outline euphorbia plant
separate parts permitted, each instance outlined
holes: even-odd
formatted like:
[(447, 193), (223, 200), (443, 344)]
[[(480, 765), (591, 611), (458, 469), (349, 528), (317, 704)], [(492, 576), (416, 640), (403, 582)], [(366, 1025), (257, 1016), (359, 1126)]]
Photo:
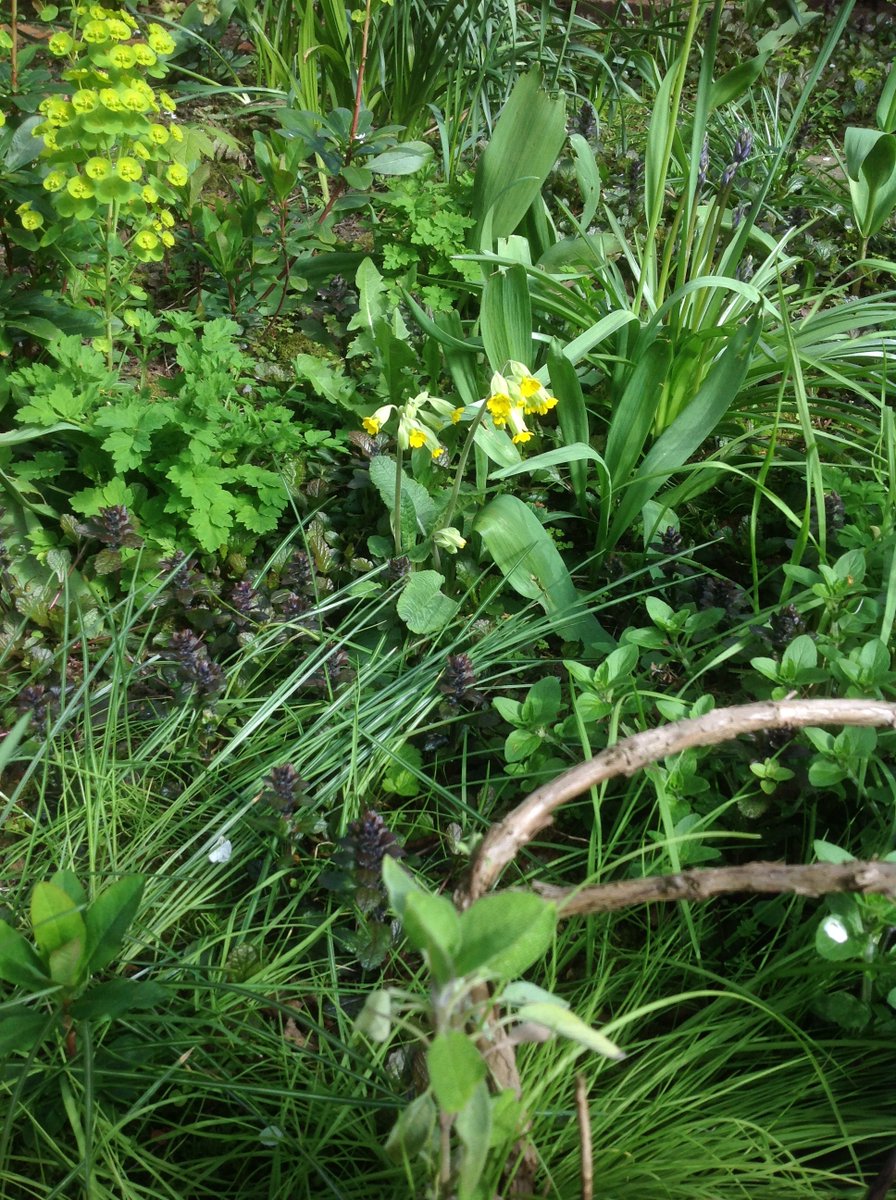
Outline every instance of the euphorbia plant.
[(38, 107), (44, 119), (33, 128), (33, 136), (43, 138), (40, 160), (49, 168), (41, 182), (50, 205), (36, 197), (19, 205), (18, 214), (31, 249), (38, 251), (54, 244), (62, 229), (76, 222), (82, 229), (89, 256), (98, 253), (100, 269), (98, 284), (105, 318), (105, 350), (111, 350), (115, 310), (121, 297), (140, 297), (140, 289), (127, 287), (135, 264), (159, 261), (174, 243), (172, 206), (178, 203), (178, 190), (187, 183), (188, 173), (177, 147), (183, 144), (183, 132), (170, 120), (176, 105), (165, 91), (156, 91), (149, 80), (162, 80), (169, 70), (164, 60), (176, 47), (163, 27), (151, 23), (144, 33), (131, 13), (95, 6), (75, 6), (72, 32), (57, 31), (48, 41), (49, 52), (67, 63), (60, 76), (70, 89), (68, 94), (47, 96)]

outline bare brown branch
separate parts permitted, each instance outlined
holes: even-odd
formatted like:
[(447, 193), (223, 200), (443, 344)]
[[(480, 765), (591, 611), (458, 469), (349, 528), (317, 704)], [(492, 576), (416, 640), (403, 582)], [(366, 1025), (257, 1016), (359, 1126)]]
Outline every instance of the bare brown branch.
[(698, 718), (688, 719), (633, 735), (539, 788), (487, 833), (474, 860), (466, 888), (457, 897), (464, 907), (489, 890), (520, 849), (552, 821), (552, 814), (561, 804), (618, 775), (631, 775), (648, 765), (689, 748), (727, 742), (745, 733), (788, 726), (852, 725), (896, 727), (896, 705), (861, 699), (800, 700), (794, 699), (723, 708)]
[(758, 862), (732, 867), (687, 870), (674, 874), (618, 881), (582, 889), (567, 889), (536, 883), (533, 888), (542, 896), (558, 903), (560, 918), (614, 911), (645, 903), (687, 901), (701, 901), (732, 893), (779, 894), (788, 893), (817, 897), (838, 892), (881, 894), (896, 900), (896, 863), (869, 861), (855, 861), (844, 864), (819, 863), (806, 865)]

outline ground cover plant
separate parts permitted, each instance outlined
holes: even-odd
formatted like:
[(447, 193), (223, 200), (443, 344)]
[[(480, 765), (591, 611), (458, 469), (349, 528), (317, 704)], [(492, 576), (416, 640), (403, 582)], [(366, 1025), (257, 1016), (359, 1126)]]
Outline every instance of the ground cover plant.
[[(1, 7), (0, 29), (0, 1197), (497, 1197), (884, 1197), (891, 1181), (890, 1047), (896, 1022), (894, 750), (896, 746), (896, 442), (890, 366), (895, 343), (896, 80), (893, 31), (873, 6), (685, 1), (642, 8), (394, 3), (206, 3)], [(717, 729), (750, 712), (730, 736), (683, 736)]]

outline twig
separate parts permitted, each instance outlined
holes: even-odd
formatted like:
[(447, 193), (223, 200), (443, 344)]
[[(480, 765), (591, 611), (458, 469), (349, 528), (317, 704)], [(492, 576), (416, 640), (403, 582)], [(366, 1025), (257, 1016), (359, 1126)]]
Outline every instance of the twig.
[(755, 862), (734, 867), (686, 870), (676, 874), (617, 881), (582, 889), (558, 887), (537, 883), (533, 887), (542, 897), (557, 902), (560, 918), (614, 911), (644, 903), (686, 901), (700, 901), (734, 893), (779, 894), (788, 893), (816, 897), (839, 892), (858, 892), (896, 897), (896, 863), (869, 861), (853, 861), (845, 864), (816, 863), (807, 865), (764, 862)]
[(885, 1200), (896, 1178), (896, 1149), (889, 1154), (877, 1176), (870, 1186), (866, 1196), (866, 1200)]
[(575, 1097), (580, 1146), (580, 1166), (581, 1200), (593, 1200), (593, 1149), (586, 1077), (581, 1073), (577, 1073), (575, 1083)]
[(466, 886), (457, 897), (461, 907), (466, 907), (490, 889), (521, 848), (552, 822), (554, 811), (568, 800), (609, 779), (622, 775), (628, 776), (668, 756), (693, 747), (724, 743), (746, 733), (771, 728), (825, 725), (896, 726), (896, 705), (861, 699), (795, 700), (765, 702), (719, 709), (698, 718), (687, 719), (626, 738), (536, 790), (489, 831), (480, 846)]
[[(521, 848), (552, 822), (553, 812), (568, 800), (613, 777), (632, 774), (657, 761), (692, 747), (724, 743), (746, 733), (771, 728), (810, 726), (833, 724), (896, 728), (896, 705), (861, 699), (800, 700), (790, 699), (717, 709), (699, 718), (688, 719), (630, 736), (536, 790), (489, 831), (479, 848), (466, 885), (454, 896), (459, 907), (465, 908), (489, 890)], [(856, 862), (788, 867), (784, 864), (751, 864), (747, 867), (688, 871), (671, 876), (615, 883), (584, 890), (554, 889), (554, 897), (560, 899), (562, 917), (585, 911), (604, 911), (650, 900), (700, 899), (730, 891), (788, 891), (818, 896), (826, 891), (863, 891), (896, 895), (896, 864)], [(520, 1097), (521, 1084), (513, 1046), (504, 1029), (490, 1017), (479, 1043), (483, 1051), (490, 1045), (489, 1066), (497, 1090), (508, 1086)], [(519, 1168), (508, 1184), (508, 1195), (531, 1194), (539, 1161), (525, 1128), (516, 1145)], [(473, 994), (477, 1003), (487, 1003), (490, 989), (482, 983)], [(580, 907), (598, 898), (600, 908)], [(883, 1200), (881, 1191), (871, 1193), (872, 1200)], [(779, 886), (770, 886), (776, 871)], [(608, 905), (608, 899), (627, 898)], [(552, 894), (542, 885), (541, 894)]]

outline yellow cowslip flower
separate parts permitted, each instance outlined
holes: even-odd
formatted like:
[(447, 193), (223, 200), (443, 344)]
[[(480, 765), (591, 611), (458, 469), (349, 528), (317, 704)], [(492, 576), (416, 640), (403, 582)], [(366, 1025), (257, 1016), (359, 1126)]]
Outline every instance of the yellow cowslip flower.
[(86, 23), (81, 31), (81, 36), (85, 42), (90, 44), (99, 45), (109, 40), (108, 26), (106, 21), (101, 19), (92, 19)]
[(56, 32), (49, 40), (47, 44), (50, 53), (58, 57), (63, 57), (71, 53), (74, 46), (74, 40), (70, 35), (64, 32)]
[(450, 414), (452, 423), (458, 424), (465, 410), (464, 407), (455, 407)]
[(166, 180), (173, 186), (184, 186), (188, 181), (189, 176), (185, 168), (180, 163), (172, 163), (167, 168), (165, 174)]
[(44, 179), (42, 184), (43, 188), (49, 192), (55, 192), (60, 190), (66, 186), (66, 174), (62, 171), (57, 169), (50, 172)]
[(147, 41), (152, 50), (159, 55), (167, 55), (173, 53), (175, 49), (175, 43), (168, 33), (160, 26), (156, 24), (151, 24), (148, 30)]
[(108, 55), (108, 61), (113, 68), (123, 71), (129, 71), (136, 65), (136, 55), (132, 47), (124, 45), (116, 45), (109, 50)]
[(94, 190), (92, 184), (86, 179), (79, 175), (75, 175), (67, 181), (66, 187), (69, 194), (76, 200), (86, 200), (92, 198), (94, 194)]
[(558, 404), (557, 399), (542, 389), (542, 393), (538, 397), (534, 397), (525, 407), (525, 412), (528, 414), (534, 413), (538, 415), (546, 415), (547, 412)]
[(143, 172), (142, 165), (135, 158), (128, 156), (124, 156), (119, 158), (116, 164), (116, 170), (119, 177), (127, 182), (138, 182), (142, 176)]
[(521, 402), (526, 414), (544, 415), (557, 404), (557, 399), (550, 395), (544, 386), (529, 371), (523, 364), (513, 361), (509, 363), (510, 389), (517, 403)]
[(414, 403), (410, 402), (401, 412), (397, 437), (398, 446), (402, 449), (417, 449), (425, 447), (429, 449), (433, 458), (438, 458), (442, 453), (444, 449), (432, 430), (416, 418), (411, 410)]
[(141, 196), (144, 202), (148, 205), (154, 205), (159, 201), (159, 196), (155, 188), (150, 185), (147, 185), (142, 189)]
[(157, 61), (157, 57), (155, 53), (146, 43), (139, 42), (133, 44), (133, 49), (137, 63), (142, 66), (153, 66)]
[(374, 412), (371, 416), (363, 418), (361, 423), (365, 431), (371, 436), (376, 436), (391, 416), (395, 409), (394, 405), (390, 404), (381, 407)]
[(487, 409), (491, 414), (496, 427), (501, 428), (506, 425), (513, 407), (510, 397), (505, 391), (491, 394), (486, 403)]
[(149, 137), (152, 142), (159, 146), (165, 145), (169, 139), (169, 133), (166, 126), (158, 124), (152, 124), (149, 129)]
[(93, 180), (97, 181), (107, 178), (111, 172), (112, 168), (112, 164), (106, 159), (98, 157), (93, 157), (88, 159), (84, 166), (84, 171), (87, 176)]
[(435, 531), (433, 535), (433, 542), (437, 547), (450, 553), (455, 554), (466, 546), (466, 539), (464, 539), (457, 528), (453, 527), (445, 527), (445, 528)]
[(74, 93), (71, 103), (74, 110), (79, 114), (85, 114), (94, 111), (98, 106), (99, 101), (97, 94), (93, 89), (86, 88), (81, 89)]
[(520, 406), (516, 406), (510, 410), (508, 417), (507, 424), (512, 434), (512, 440), (514, 444), (523, 444), (529, 441), (533, 436), (532, 432), (526, 427), (524, 416), (524, 411)]

